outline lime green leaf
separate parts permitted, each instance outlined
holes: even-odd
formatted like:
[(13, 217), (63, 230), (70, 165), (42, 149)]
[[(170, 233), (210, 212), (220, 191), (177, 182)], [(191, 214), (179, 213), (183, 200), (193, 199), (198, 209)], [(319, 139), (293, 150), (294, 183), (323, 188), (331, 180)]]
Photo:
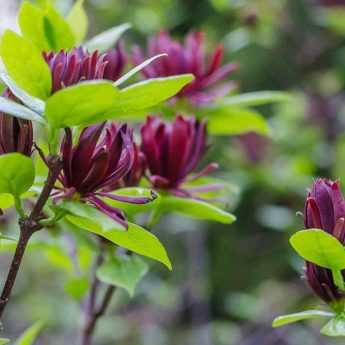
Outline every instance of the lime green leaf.
[(53, 128), (61, 128), (82, 125), (86, 125), (104, 120), (104, 115), (112, 106), (118, 94), (118, 90), (109, 82), (105, 81), (89, 81), (65, 88), (53, 94), (48, 100), (46, 104), (46, 118)]
[(67, 293), (73, 298), (76, 300), (80, 300), (87, 294), (89, 287), (89, 282), (87, 278), (88, 277), (78, 277), (70, 280), (65, 284), (64, 288)]
[(171, 196), (161, 196), (161, 203), (160, 207), (163, 212), (174, 212), (186, 216), (197, 219), (216, 221), (221, 223), (230, 224), (236, 220), (235, 216), (215, 206), (206, 202), (189, 198), (183, 198)]
[(0, 194), (0, 209), (6, 209), (12, 207), (15, 203), (14, 199), (12, 195), (7, 193), (2, 193), (4, 194)]
[(83, 229), (91, 232), (98, 233), (108, 232), (114, 230), (121, 231), (125, 231), (125, 228), (123, 226), (104, 214), (94, 207), (90, 205), (83, 203), (75, 201), (65, 201), (57, 206), (65, 210), (69, 213), (66, 217), (71, 223)]
[(32, 345), (34, 341), (35, 341), (43, 327), (43, 323), (42, 322), (38, 322), (36, 323), (25, 331), (19, 339), (17, 340), (16, 345)]
[(87, 34), (88, 28), (88, 18), (83, 5), (84, 1), (85, 0), (76, 0), (75, 4), (74, 5), (69, 13), (67, 17), (67, 22), (68, 22), (73, 33), (76, 41), (78, 44), (82, 42), (85, 38)]
[(245, 93), (224, 98), (220, 102), (220, 106), (225, 106), (223, 105), (236, 107), (238, 106), (245, 107), (255, 106), (283, 102), (291, 100), (291, 95), (285, 92), (275, 91), (259, 91), (257, 92)]
[(119, 96), (114, 105), (108, 113), (106, 117), (108, 119), (112, 119), (119, 115), (133, 111), (137, 111), (149, 108), (176, 95), (180, 90), (194, 79), (193, 75), (189, 74), (162, 78), (149, 79), (132, 85), (119, 91)]
[(0, 96), (0, 111), (12, 116), (17, 117), (23, 119), (34, 121), (44, 124), (46, 123), (43, 117), (40, 116), (40, 115), (26, 107), (7, 98), (3, 97)]
[(125, 82), (138, 72), (142, 70), (154, 61), (162, 57), (168, 56), (168, 54), (164, 53), (163, 54), (159, 54), (152, 57), (146, 60), (137, 66), (132, 69), (114, 83), (114, 86), (119, 86)]
[(256, 132), (260, 134), (265, 135), (269, 134), (270, 130), (268, 125), (265, 119), (258, 113), (254, 111), (247, 109), (237, 109), (230, 107), (226, 108), (223, 108), (216, 111), (210, 112), (208, 116), (208, 129), (211, 134), (216, 135), (237, 135), (249, 132)]
[[(19, 87), (12, 78), (9, 77), (6, 73), (2, 73), (1, 78), (14, 95), (28, 107), (35, 112), (39, 114), (43, 114), (45, 109), (45, 102), (40, 99), (33, 97), (30, 95), (24, 90)], [(21, 116), (16, 116), (19, 117)]]
[(71, 49), (75, 44), (75, 40), (71, 28), (64, 18), (59, 14), (52, 5), (48, 3), (44, 8), (37, 7), (26, 1), (21, 6), (18, 19), (23, 36), (37, 46), (41, 50), (51, 50), (58, 51), (62, 49)]
[(1, 338), (0, 339), (0, 345), (4, 345), (9, 343), (11, 341), (9, 339)]
[(338, 315), (332, 319), (321, 329), (321, 333), (324, 335), (332, 337), (345, 336), (345, 316), (341, 314), (339, 315)]
[(144, 277), (148, 270), (148, 266), (140, 257), (133, 255), (129, 256), (120, 256), (112, 258), (103, 264), (97, 271), (97, 275), (98, 279), (104, 283), (120, 287), (128, 291), (131, 297), (133, 297), (135, 289), (140, 280)]
[(18, 196), (29, 190), (32, 185), (34, 181), (35, 173), (33, 161), (29, 158), (21, 154), (17, 153), (9, 153), (11, 154), (0, 155), (0, 193), (9, 193), (13, 195)]
[(45, 99), (50, 95), (52, 82), (50, 70), (41, 53), (37, 48), (23, 38), (8, 29), (3, 36), (0, 45), (0, 52), (3, 62), (10, 77), (17, 83), (19, 87), (23, 89), (30, 95), (38, 98)]
[(126, 23), (112, 28), (106, 31), (105, 31), (89, 40), (90, 41), (86, 42), (84, 46), (91, 52), (97, 50), (101, 53), (102, 53), (113, 47), (119, 39), (124, 32), (128, 30), (131, 26), (130, 24)]
[(301, 312), (290, 314), (282, 316), (276, 317), (271, 325), (275, 328), (280, 327), (288, 324), (297, 322), (308, 319), (312, 319), (324, 317), (328, 317), (329, 318), (334, 316), (335, 314), (334, 313), (318, 310), (309, 310)]
[(290, 238), (290, 243), (297, 253), (304, 259), (325, 268), (333, 270), (340, 270), (345, 269), (345, 250), (342, 244), (333, 236), (320, 229), (309, 229), (307, 230), (303, 230), (296, 233)]

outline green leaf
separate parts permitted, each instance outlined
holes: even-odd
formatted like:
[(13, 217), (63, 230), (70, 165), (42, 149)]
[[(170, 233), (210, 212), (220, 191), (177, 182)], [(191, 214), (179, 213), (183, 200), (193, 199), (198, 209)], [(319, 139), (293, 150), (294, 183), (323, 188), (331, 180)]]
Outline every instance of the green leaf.
[(112, 231), (114, 230), (119, 231), (125, 231), (125, 228), (123, 226), (104, 214), (94, 207), (90, 205), (83, 203), (75, 201), (65, 201), (57, 206), (63, 209), (69, 213), (66, 217), (71, 223), (85, 230), (96, 233), (100, 233)]
[(19, 118), (38, 122), (44, 124), (46, 123), (43, 117), (40, 116), (40, 115), (26, 107), (7, 98), (3, 97), (0, 96), (0, 111), (12, 116)]
[(1, 77), (1, 78), (14, 95), (25, 105), (35, 112), (39, 114), (43, 114), (45, 109), (45, 102), (40, 99), (33, 97), (30, 95), (24, 90), (19, 87), (15, 81), (10, 78), (7, 74), (3, 73), (2, 72)]
[(89, 282), (87, 278), (88, 277), (78, 277), (76, 278), (71, 279), (65, 284), (64, 288), (67, 293), (73, 298), (76, 300), (80, 300), (87, 294), (89, 287)]
[(318, 310), (308, 310), (306, 311), (280, 316), (274, 319), (272, 326), (275, 328), (283, 326), (289, 324), (297, 322), (308, 319), (313, 319), (318, 318), (325, 317), (329, 318), (334, 316), (335, 314), (334, 313)]
[(1, 338), (0, 339), (0, 345), (4, 345), (9, 343), (11, 341), (9, 339)]
[(291, 95), (285, 92), (275, 91), (260, 91), (254, 92), (245, 93), (228, 97), (221, 99), (220, 104), (222, 106), (245, 107), (255, 106), (288, 101), (291, 100)]
[(73, 33), (77, 44), (81, 43), (85, 38), (87, 34), (88, 28), (88, 18), (83, 5), (84, 1), (85, 0), (76, 0), (75, 4), (74, 5), (69, 13), (67, 17), (67, 22), (68, 22)]
[(36, 323), (25, 331), (19, 339), (17, 340), (16, 345), (32, 345), (38, 336), (40, 332), (43, 327), (43, 323), (42, 322), (38, 322)]
[(120, 287), (128, 291), (128, 292), (132, 298), (134, 295), (135, 288), (139, 282), (145, 275), (148, 271), (148, 266), (140, 257), (133, 255), (129, 256), (122, 256), (114, 257), (104, 263), (97, 271), (97, 275), (98, 279), (104, 283)]
[(113, 47), (125, 31), (127, 31), (131, 26), (130, 24), (126, 23), (121, 25), (120, 25), (103, 32), (100, 34), (94, 37), (84, 44), (84, 45), (90, 52), (97, 50), (101, 53), (102, 53)]
[(230, 107), (227, 108), (223, 108), (208, 114), (208, 128), (209, 132), (213, 135), (237, 135), (249, 132), (256, 132), (263, 135), (269, 135), (270, 129), (265, 119), (258, 113), (254, 111), (247, 109), (237, 109)]
[(3, 193), (1, 194), (0, 195), (0, 209), (7, 209), (13, 206), (15, 203), (14, 199), (12, 195), (7, 193)]
[(134, 75), (146, 67), (154, 61), (162, 57), (168, 56), (168, 54), (164, 53), (163, 54), (159, 54), (152, 57), (146, 60), (132, 69), (115, 82), (113, 85), (117, 87), (124, 83)]
[(321, 333), (324, 335), (332, 337), (345, 336), (345, 316), (341, 314), (339, 315), (338, 315), (332, 319), (321, 329)]
[(18, 197), (22, 194), (29, 190), (29, 189), (33, 184), (35, 176), (34, 162), (30, 158), (18, 153), (9, 153), (11, 154), (0, 155), (0, 193), (9, 193), (13, 195)]
[(306, 229), (308, 230), (303, 230), (296, 233), (290, 238), (290, 243), (297, 253), (304, 259), (325, 268), (333, 270), (340, 270), (345, 269), (345, 250), (342, 244), (333, 236), (320, 229)]
[[(85, 209), (83, 211), (81, 217), (79, 210), (80, 205), (76, 206), (77, 203), (67, 202), (63, 206), (73, 214), (66, 216), (67, 220), (76, 226), (90, 232), (105, 238), (117, 245), (141, 255), (146, 256), (162, 263), (171, 270), (172, 267), (165, 249), (158, 239), (154, 235), (137, 225), (136, 224), (128, 223), (128, 228), (125, 232), (123, 228), (116, 228), (120, 226), (116, 222), (95, 209), (88, 205), (84, 205)], [(102, 216), (108, 218), (108, 221), (105, 225)], [(76, 212), (79, 212), (79, 213), (76, 217)]]
[(56, 11), (52, 5), (48, 3), (44, 8), (41, 8), (33, 5), (27, 1), (24, 1), (20, 9), (18, 20), (21, 31), (24, 37), (36, 45), (39, 49), (44, 51), (51, 50), (58, 51), (62, 49), (71, 49), (75, 44), (75, 40), (71, 28), (64, 18)]
[(148, 80), (137, 83), (119, 91), (119, 96), (113, 106), (107, 114), (105, 118), (109, 119), (113, 119), (120, 115), (134, 111), (138, 111), (149, 108), (176, 95), (180, 90), (194, 79), (193, 74), (186, 74), (182, 75), (163, 78), (148, 79)]
[(176, 213), (196, 219), (199, 219), (215, 221), (226, 224), (230, 224), (236, 220), (235, 216), (213, 205), (206, 202), (189, 198), (183, 198), (171, 196), (161, 196), (161, 203), (160, 207), (161, 211), (166, 212), (171, 212)]
[(19, 87), (23, 89), (32, 96), (42, 99), (46, 99), (50, 95), (52, 82), (50, 70), (41, 53), (37, 48), (23, 38), (8, 29), (2, 37), (0, 45), (0, 52), (3, 62), (10, 77), (17, 83)]
[(104, 115), (112, 106), (118, 94), (118, 90), (109, 82), (105, 81), (89, 81), (65, 88), (55, 93), (47, 100), (46, 107), (46, 118), (53, 128), (61, 128), (74, 126), (91, 124), (105, 119)]

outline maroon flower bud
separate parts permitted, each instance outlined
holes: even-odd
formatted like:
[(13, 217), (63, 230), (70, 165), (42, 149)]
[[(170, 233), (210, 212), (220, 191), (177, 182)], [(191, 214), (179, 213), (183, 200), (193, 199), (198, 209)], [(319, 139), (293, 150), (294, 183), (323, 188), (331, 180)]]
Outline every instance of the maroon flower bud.
[(111, 187), (118, 184), (130, 171), (133, 166), (135, 159), (135, 150), (132, 135), (132, 130), (125, 125), (119, 126), (112, 124), (109, 125), (103, 124), (91, 126), (83, 130), (80, 136), (77, 144), (73, 146), (72, 139), (72, 133), (70, 129), (66, 129), (66, 134), (61, 148), (63, 159), (63, 171), (59, 179), (63, 187), (54, 193), (54, 199), (77, 197), (82, 201), (91, 203), (100, 210), (118, 222), (125, 225), (126, 221), (125, 217), (121, 210), (110, 206), (103, 201), (102, 198), (109, 198), (124, 202), (137, 203), (145, 203), (153, 200), (148, 198), (120, 196), (114, 194), (110, 194)]
[[(13, 152), (18, 152), (28, 156), (30, 156), (32, 152), (33, 140), (33, 130), (31, 121), (21, 119), (8, 115), (4, 113), (0, 113), (0, 154), (12, 153)], [(9, 98), (13, 100), (17, 100), (8, 89), (3, 93), (3, 97)]]
[[(149, 38), (146, 56), (138, 46), (134, 47), (132, 57), (134, 64), (138, 65), (148, 58), (161, 53), (166, 53), (169, 55), (153, 62), (141, 71), (145, 78), (163, 77), (187, 73), (191, 73), (195, 76), (195, 80), (184, 88), (176, 97), (186, 97), (193, 105), (202, 105), (212, 102), (215, 98), (223, 96), (229, 92), (234, 86), (234, 82), (219, 83), (237, 68), (237, 64), (228, 64), (221, 66), (222, 59), (224, 50), (223, 46), (218, 46), (214, 51), (211, 57), (207, 57), (204, 50), (204, 34), (201, 32), (191, 32), (186, 39), (184, 45), (177, 41), (173, 40), (167, 32), (162, 31), (157, 36)], [(207, 58), (210, 61), (206, 62)]]
[[(334, 182), (330, 180), (322, 179), (317, 179), (314, 183), (311, 190), (308, 194), (305, 206), (304, 218), (305, 228), (316, 228), (324, 230), (335, 237), (345, 245), (345, 201), (340, 190), (339, 182)], [(309, 262), (306, 262), (306, 272), (305, 272), (308, 283), (316, 294), (327, 303), (335, 302), (345, 297), (343, 293), (338, 289), (334, 283), (331, 271)], [(345, 272), (343, 271), (344, 278)]]
[[(204, 121), (195, 120), (195, 117), (185, 117), (178, 115), (172, 123), (162, 121), (159, 117), (149, 116), (146, 122), (141, 128), (142, 144), (141, 148), (145, 155), (150, 175), (149, 179), (154, 187), (160, 189), (166, 189), (175, 194), (181, 196), (194, 196), (186, 189), (181, 189), (181, 185), (188, 180), (187, 178), (196, 168), (206, 150), (206, 125)], [(207, 174), (213, 171), (218, 167), (215, 163), (209, 165), (200, 172), (188, 179), (189, 181)]]
[(115, 81), (120, 77), (126, 63), (126, 58), (122, 42), (117, 47), (104, 54), (100, 55), (97, 51), (89, 53), (81, 47), (75, 48), (69, 52), (61, 51), (58, 53), (51, 52), (42, 54), (50, 67), (52, 74), (53, 86), (52, 91), (53, 93), (63, 88), (77, 83), (84, 80), (105, 79)]

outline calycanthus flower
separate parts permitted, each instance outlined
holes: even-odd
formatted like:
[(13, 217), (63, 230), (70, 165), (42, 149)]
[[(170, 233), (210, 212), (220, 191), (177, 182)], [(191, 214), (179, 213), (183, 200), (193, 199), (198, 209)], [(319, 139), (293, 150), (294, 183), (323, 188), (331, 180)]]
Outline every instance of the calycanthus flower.
[[(21, 153), (27, 156), (31, 156), (33, 144), (33, 129), (31, 121), (18, 118), (8, 115), (4, 113), (0, 113), (0, 154), (4, 154), (16, 152)], [(3, 97), (10, 98), (8, 99), (16, 100), (16, 98), (9, 90), (5, 90)]]
[(63, 51), (63, 50), (58, 53), (51, 52), (42, 54), (51, 69), (53, 85), (52, 90), (53, 93), (64, 87), (70, 86), (80, 82), (81, 81), (103, 79), (115, 81), (120, 77), (127, 61), (125, 52), (121, 41), (116, 47), (104, 54), (99, 54), (98, 51), (90, 53), (85, 49), (81, 47), (75, 48), (68, 52)]
[[(304, 219), (306, 229), (315, 228), (321, 229), (334, 236), (345, 245), (345, 201), (340, 189), (339, 182), (323, 179), (317, 179), (314, 183), (308, 195), (305, 206)], [(335, 285), (331, 270), (319, 266), (313, 263), (306, 262), (305, 276), (312, 290), (324, 301), (332, 305), (336, 305), (344, 300), (345, 294)], [(345, 278), (344, 270), (342, 273)]]
[(195, 80), (180, 91), (180, 93), (173, 99), (180, 98), (186, 98), (194, 105), (202, 105), (207, 104), (213, 101), (217, 98), (225, 95), (235, 87), (234, 82), (229, 82), (219, 83), (237, 68), (237, 64), (231, 63), (221, 66), (224, 49), (222, 45), (218, 46), (210, 57), (207, 56), (204, 49), (204, 34), (201, 32), (193, 32), (189, 33), (185, 40), (184, 44), (172, 39), (168, 32), (163, 31), (148, 40), (146, 55), (137, 45), (133, 50), (132, 59), (134, 64), (138, 65), (148, 58), (161, 53), (167, 53), (168, 56), (153, 62), (141, 71), (145, 78), (165, 77), (187, 73), (191, 73), (195, 76)]
[(126, 125), (121, 125), (101, 123), (103, 124), (91, 126), (84, 129), (81, 133), (77, 144), (73, 146), (72, 137), (72, 133), (70, 129), (66, 129), (66, 134), (63, 142), (61, 148), (63, 159), (63, 169), (59, 180), (62, 186), (57, 188), (53, 195), (54, 200), (57, 201), (62, 198), (76, 199), (91, 204), (104, 213), (122, 225), (126, 226), (126, 217), (122, 211), (109, 205), (102, 198), (107, 198), (123, 202), (142, 204), (152, 201), (155, 197), (155, 193), (150, 197), (139, 197), (118, 195), (111, 193), (114, 186), (118, 185), (121, 180), (124, 179), (131, 170), (135, 162), (135, 148), (133, 140), (132, 130)]
[(194, 193), (211, 191), (220, 188), (220, 186), (208, 185), (186, 188), (182, 186), (185, 182), (192, 181), (200, 177), (210, 173), (217, 169), (218, 165), (214, 163), (209, 164), (200, 172), (194, 175), (190, 175), (196, 168), (206, 150), (206, 142), (207, 134), (205, 121), (200, 121), (193, 117), (184, 117), (178, 114), (173, 122), (164, 122), (160, 117), (149, 116), (141, 129), (141, 134), (142, 140), (141, 149), (145, 155), (150, 174), (149, 179), (153, 187), (158, 189), (167, 190), (177, 196), (188, 197), (197, 197)]

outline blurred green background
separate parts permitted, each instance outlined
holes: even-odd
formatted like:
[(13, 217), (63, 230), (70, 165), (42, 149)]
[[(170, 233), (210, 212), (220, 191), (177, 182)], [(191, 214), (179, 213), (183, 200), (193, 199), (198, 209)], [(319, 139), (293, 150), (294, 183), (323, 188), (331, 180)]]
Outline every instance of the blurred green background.
[[(134, 299), (130, 300), (125, 292), (118, 291), (111, 310), (99, 325), (95, 343), (101, 345), (181, 345), (296, 345), (341, 344), (343, 340), (333, 340), (319, 335), (319, 321), (291, 326), (276, 330), (271, 329), (272, 318), (280, 314), (302, 310), (320, 304), (302, 279), (302, 263), (289, 247), (288, 237), (304, 225), (297, 211), (302, 211), (307, 188), (316, 176), (345, 179), (345, 113), (344, 100), (345, 66), (345, 7), (328, 7), (316, 0), (163, 0), (158, 1), (136, 0), (85, 0), (91, 23), (90, 36), (120, 23), (129, 22), (133, 28), (123, 36), (129, 52), (132, 43), (144, 44), (146, 37), (163, 28), (169, 30), (177, 37), (183, 37), (190, 29), (206, 31), (210, 49), (219, 42), (224, 42), (227, 60), (239, 62), (240, 68), (234, 77), (238, 81), (240, 92), (267, 90), (288, 90), (293, 96), (291, 101), (258, 109), (267, 117), (272, 128), (272, 137), (265, 138), (252, 134), (229, 138), (213, 138), (208, 160), (220, 161), (219, 175), (237, 187), (231, 196), (233, 212), (237, 215), (239, 221), (229, 226), (194, 221), (174, 216), (164, 218), (154, 229), (168, 249), (175, 269), (170, 274), (157, 264), (140, 284)], [(80, 304), (65, 293), (66, 278), (62, 259), (53, 251), (32, 250), (28, 253), (9, 308), (6, 323), (8, 329), (15, 335), (38, 319), (47, 319), (47, 327), (37, 344), (61, 345), (75, 343), (79, 325)], [(15, 13), (20, 1), (0, 0), (0, 28), (15, 26)], [(11, 255), (5, 252), (0, 259), (1, 278), (4, 276)], [(71, 0), (57, 2), (63, 12), (71, 5)]]

